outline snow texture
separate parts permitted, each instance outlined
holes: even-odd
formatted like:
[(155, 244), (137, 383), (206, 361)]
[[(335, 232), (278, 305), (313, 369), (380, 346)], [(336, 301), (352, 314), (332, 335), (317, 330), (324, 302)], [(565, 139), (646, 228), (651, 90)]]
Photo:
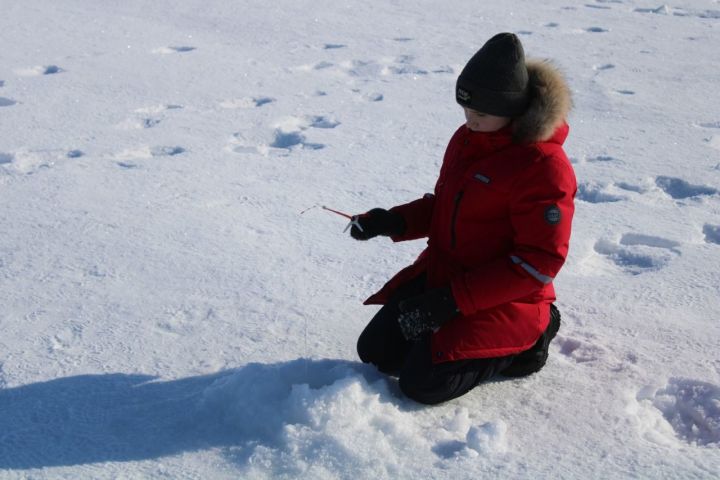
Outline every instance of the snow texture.
[[(452, 2), (285, 0), (271, 2), (199, 1), (30, 0), (4, 3), (0, 17), (0, 226), (0, 479), (157, 478), (247, 479), (716, 478), (720, 467), (720, 139), (720, 3), (716, 0), (689, 0), (665, 4), (634, 0)], [(521, 380), (496, 379), (451, 402), (428, 409), (403, 398), (396, 382), (357, 360), (354, 342), (376, 309), (361, 302), (422, 250), (424, 242), (354, 241), (342, 232), (347, 220), (317, 207), (323, 205), (351, 213), (408, 202), (433, 189), (447, 141), (464, 119), (453, 93), (457, 74), (483, 42), (501, 30), (519, 34), (529, 57), (552, 58), (567, 77), (575, 100), (566, 149), (578, 176), (577, 206), (569, 258), (555, 282), (563, 322), (542, 372)]]

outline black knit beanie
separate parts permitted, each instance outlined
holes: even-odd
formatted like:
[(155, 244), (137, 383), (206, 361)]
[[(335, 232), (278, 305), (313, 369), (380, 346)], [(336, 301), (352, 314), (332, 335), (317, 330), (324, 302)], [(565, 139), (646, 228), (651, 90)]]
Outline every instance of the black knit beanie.
[(483, 46), (469, 61), (462, 71), (457, 80), (456, 89), (456, 101), (463, 106), (487, 114), (506, 117), (514, 117), (522, 114), (527, 107), (529, 98), (528, 89), (528, 76), (522, 44), (517, 36), (511, 33), (499, 33), (489, 40)]

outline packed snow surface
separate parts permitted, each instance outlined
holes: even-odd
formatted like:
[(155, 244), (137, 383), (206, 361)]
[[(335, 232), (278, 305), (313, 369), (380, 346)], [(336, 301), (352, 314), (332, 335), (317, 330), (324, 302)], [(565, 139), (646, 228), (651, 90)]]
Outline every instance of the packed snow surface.
[[(155, 478), (462, 479), (489, 478), (718, 478), (720, 459), (720, 0), (684, 0), (666, 4), (643, 0), (381, 1), (279, 0), (275, 1), (1, 0), (0, 31), (0, 478)], [(579, 184), (570, 256), (556, 283), (563, 323), (543, 372), (521, 380), (496, 379), (461, 398), (436, 407), (423, 407), (402, 397), (396, 382), (357, 360), (354, 341), (377, 309), (361, 302), (422, 250), (424, 241), (395, 244), (385, 239), (357, 243), (342, 232), (346, 221), (319, 206), (355, 213), (407, 202), (432, 189), (447, 141), (464, 119), (454, 100), (454, 81), (465, 63), (488, 38), (502, 30), (518, 33), (529, 57), (552, 58), (568, 79), (575, 99), (566, 150), (574, 165)]]

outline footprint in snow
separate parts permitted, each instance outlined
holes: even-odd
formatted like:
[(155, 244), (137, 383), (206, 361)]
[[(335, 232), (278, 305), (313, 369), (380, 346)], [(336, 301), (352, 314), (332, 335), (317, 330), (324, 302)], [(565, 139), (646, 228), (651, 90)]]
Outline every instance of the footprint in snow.
[(362, 101), (371, 102), (378, 102), (384, 100), (384, 94), (377, 92), (367, 92), (363, 93), (360, 89), (352, 89), (353, 93), (357, 94)]
[(587, 162), (592, 163), (614, 162), (618, 161), (620, 160), (615, 157), (607, 155), (598, 155), (598, 156), (587, 158)]
[(614, 372), (637, 372), (638, 356), (632, 352), (627, 352), (619, 356), (602, 344), (591, 338), (582, 339), (558, 334), (551, 344), (551, 349), (557, 350), (557, 354), (551, 352), (551, 357), (556, 355), (560, 362), (565, 361), (576, 364), (579, 366), (588, 365), (595, 369), (599, 365)]
[(127, 166), (135, 164), (129, 161), (140, 159), (147, 159), (159, 157), (167, 157), (176, 156), (186, 152), (185, 148), (178, 146), (142, 146), (137, 148), (125, 150), (113, 156), (112, 158), (120, 162), (115, 163), (124, 168), (133, 168)]
[(139, 108), (134, 111), (134, 115), (128, 118), (124, 121), (118, 124), (117, 127), (124, 130), (147, 129), (156, 127), (166, 118), (166, 112), (170, 111), (183, 109), (183, 105), (171, 104), (161, 104), (163, 105), (158, 105)]
[(183, 335), (184, 334), (190, 334), (197, 329), (198, 325), (205, 324), (217, 318), (215, 310), (211, 308), (206, 309), (197, 307), (182, 307), (167, 309), (158, 320), (156, 325), (162, 331), (167, 333)]
[(411, 55), (402, 55), (394, 59), (394, 64), (388, 65), (383, 68), (380, 73), (382, 75), (392, 74), (401, 75), (425, 75), (430, 74), (428, 70), (419, 67), (414, 64), (415, 57)]
[(607, 357), (608, 351), (601, 345), (574, 338), (558, 335), (553, 342), (559, 346), (559, 353), (565, 357), (577, 363), (585, 363), (597, 361)]
[(52, 353), (73, 348), (82, 337), (84, 327), (79, 324), (71, 324), (50, 335), (44, 336), (43, 335), (42, 340), (46, 347), (47, 353)]
[(0, 152), (0, 167), (5, 167), (12, 171), (23, 174), (33, 174), (40, 170), (49, 168), (55, 165), (55, 163), (64, 159), (75, 159), (83, 156), (84, 152), (77, 150), (64, 151), (60, 150), (40, 150), (36, 151), (19, 151), (14, 153)]
[(340, 125), (340, 122), (334, 119), (328, 117), (322, 116), (313, 116), (308, 118), (309, 126), (315, 128), (332, 129)]
[(708, 129), (720, 129), (720, 121), (717, 121), (713, 122), (708, 122), (698, 123), (697, 126), (701, 128)]
[(384, 96), (382, 93), (374, 92), (372, 93), (364, 94), (362, 98), (370, 102), (377, 102), (382, 101), (384, 100)]
[[(19, 174), (32, 175), (40, 171), (54, 167), (57, 162), (82, 156), (82, 152), (75, 150), (68, 151), (59, 149), (50, 149), (28, 150), (22, 149), (14, 152), (0, 152), (0, 166), (5, 168), (7, 171)], [(73, 154), (73, 152), (80, 152), (80, 155)]]
[(117, 125), (117, 128), (124, 130), (147, 129), (152, 128), (160, 124), (162, 120), (160, 118), (146, 117), (139, 118), (129, 118), (122, 122)]
[(327, 71), (334, 74), (343, 74), (353, 78), (374, 78), (392, 75), (425, 76), (432, 73), (437, 74), (450, 74), (454, 73), (454, 69), (448, 65), (443, 65), (429, 69), (416, 65), (414, 56), (405, 54), (390, 60), (383, 59), (378, 61), (370, 60), (350, 60), (334, 63), (326, 61), (322, 61), (314, 64), (308, 64), (290, 68), (290, 71), (304, 72), (323, 71)]
[(683, 179), (665, 176), (660, 176), (655, 179), (656, 186), (674, 199), (679, 200), (691, 198), (693, 199), (698, 197), (705, 196), (715, 195), (719, 193), (717, 189), (708, 186), (691, 184)]
[(327, 61), (321, 61), (313, 66), (312, 69), (315, 70), (323, 70), (331, 68), (335, 66), (336, 65), (332, 63)]
[(603, 257), (613, 264), (629, 274), (636, 275), (658, 270), (664, 267), (681, 253), (678, 249), (681, 244), (675, 241), (656, 236), (633, 233), (627, 233), (622, 236), (618, 242), (602, 239), (597, 242), (594, 247), (595, 252)]
[(158, 125), (161, 121), (160, 119), (156, 118), (144, 118), (140, 120), (140, 124), (143, 129), (153, 128), (154, 127)]
[(593, 66), (593, 69), (597, 71), (603, 71), (610, 70), (615, 68), (615, 65), (613, 64), (599, 64), (601, 65), (597, 65)]
[(274, 136), (274, 140), (268, 145), (273, 148), (290, 150), (294, 147), (299, 146), (303, 149), (318, 150), (324, 148), (325, 145), (307, 142), (305, 135), (298, 131), (284, 131), (280, 129), (276, 129)]
[[(712, 131), (714, 134), (720, 127), (720, 121), (716, 121), (714, 122), (707, 122), (696, 124), (697, 127), (708, 130)], [(705, 142), (711, 147), (720, 150), (720, 135), (713, 135), (705, 139)]]
[(116, 166), (117, 165), (121, 168), (129, 170), (136, 169), (140, 167), (136, 164), (127, 162), (116, 162)]
[(684, 378), (671, 378), (664, 387), (657, 389), (652, 386), (645, 387), (637, 393), (628, 411), (639, 419), (638, 424), (646, 439), (660, 443), (667, 443), (668, 439), (674, 437), (692, 446), (720, 446), (720, 386), (699, 380)]
[(44, 66), (37, 66), (25, 68), (17, 69), (13, 71), (20, 76), (25, 76), (29, 77), (34, 76), (51, 75), (60, 73), (66, 71), (60, 67), (56, 65), (48, 65)]
[(619, 182), (615, 184), (618, 188), (619, 188), (626, 191), (637, 193), (644, 193), (648, 190), (647, 189), (641, 186), (632, 184), (625, 182)]
[(150, 149), (151, 156), (155, 157), (159, 157), (174, 156), (184, 153), (186, 151), (183, 147), (177, 146), (155, 146)]
[(65, 71), (59, 67), (55, 65), (51, 65), (45, 67), (43, 72), (41, 73), (44, 75), (50, 75), (59, 73), (63, 71)]
[(604, 33), (609, 32), (609, 30), (605, 28), (601, 27), (590, 27), (585, 29), (585, 32), (592, 33)]
[(4, 97), (0, 97), (0, 107), (6, 107), (11, 106), (17, 104), (17, 102), (16, 101), (9, 98)]
[(319, 61), (321, 62), (310, 64), (305, 64), (297, 66), (290, 67), (289, 66), (287, 70), (291, 72), (304, 72), (304, 73), (329, 69), (337, 67), (334, 63), (326, 61)]
[(605, 185), (586, 182), (581, 182), (578, 186), (576, 198), (581, 201), (592, 203), (606, 203), (622, 201), (627, 199), (627, 197), (612, 192), (615, 190), (613, 184)]
[(333, 129), (340, 125), (339, 121), (327, 116), (305, 116), (301, 117), (288, 117), (277, 122), (273, 125), (274, 129), (266, 143), (260, 142), (253, 142), (247, 139), (245, 132), (237, 132), (234, 136), (230, 149), (236, 153), (247, 154), (259, 153), (265, 155), (272, 153), (286, 154), (297, 149), (310, 150), (319, 150), (325, 148), (324, 144), (309, 142), (304, 132), (311, 128), (320, 129)]
[(661, 5), (660, 7), (652, 8), (637, 8), (633, 11), (639, 13), (650, 13), (655, 14), (666, 15), (670, 13), (670, 9), (665, 5)]
[(715, 20), (720, 19), (720, 10), (706, 10), (698, 12), (690, 13), (686, 15), (675, 13), (675, 15), (680, 16), (691, 16), (693, 15), (699, 17), (697, 18), (710, 19)]
[(634, 11), (638, 13), (644, 13), (666, 15), (672, 14), (673, 16), (682, 17), (694, 17), (704, 19), (710, 19), (715, 20), (720, 19), (720, 10), (714, 10), (710, 9), (704, 10), (688, 9), (680, 7), (668, 7), (667, 5), (663, 5), (656, 8), (636, 8)]
[(703, 232), (705, 236), (705, 240), (707, 243), (711, 243), (720, 245), (720, 226), (716, 225), (705, 224), (703, 228)]
[(432, 73), (439, 74), (444, 74), (442, 73), (449, 74), (454, 74), (455, 70), (451, 67), (446, 65), (447, 66), (441, 66), (436, 68), (432, 70)]
[(12, 163), (14, 159), (14, 155), (8, 153), (0, 152), (0, 165), (4, 165)]
[(196, 50), (196, 47), (188, 46), (167, 46), (165, 47), (160, 47), (153, 50), (152, 53), (157, 54), (162, 54), (164, 55), (180, 53), (185, 53), (190, 52)]
[(708, 144), (711, 147), (720, 150), (720, 135), (716, 135), (712, 137), (705, 140)]
[(222, 108), (231, 109), (247, 109), (259, 107), (275, 102), (274, 98), (266, 96), (259, 96), (257, 97), (247, 97), (225, 100), (219, 104)]
[(135, 110), (135, 113), (148, 115), (146, 114), (160, 114), (172, 110), (180, 110), (184, 108), (182, 105), (176, 104), (160, 104), (146, 107), (142, 107)]

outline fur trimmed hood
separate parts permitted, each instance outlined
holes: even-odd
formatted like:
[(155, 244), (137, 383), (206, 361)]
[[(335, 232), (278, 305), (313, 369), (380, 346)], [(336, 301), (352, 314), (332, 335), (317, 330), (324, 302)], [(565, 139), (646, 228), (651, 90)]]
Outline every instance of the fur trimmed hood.
[(559, 69), (548, 60), (527, 60), (527, 64), (530, 99), (528, 107), (524, 113), (515, 119), (513, 126), (513, 143), (530, 143), (549, 140), (553, 134), (565, 121), (572, 107), (571, 93), (568, 85)]

